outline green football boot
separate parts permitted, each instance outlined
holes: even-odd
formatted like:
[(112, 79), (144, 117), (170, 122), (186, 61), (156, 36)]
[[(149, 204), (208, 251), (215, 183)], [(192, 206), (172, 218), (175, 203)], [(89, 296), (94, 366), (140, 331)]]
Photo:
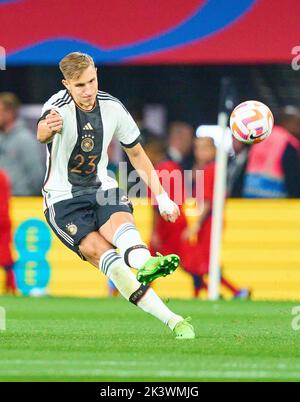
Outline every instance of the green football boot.
[(176, 339), (194, 339), (195, 337), (195, 332), (193, 326), (190, 322), (191, 322), (191, 317), (187, 317), (186, 319), (177, 323), (173, 330)]
[(172, 254), (165, 256), (160, 255), (158, 252), (156, 257), (150, 257), (149, 259), (142, 268), (138, 270), (137, 277), (138, 281), (145, 285), (146, 285), (158, 278), (163, 276), (163, 277), (168, 275), (174, 272), (178, 267), (180, 263), (180, 259), (176, 254)]

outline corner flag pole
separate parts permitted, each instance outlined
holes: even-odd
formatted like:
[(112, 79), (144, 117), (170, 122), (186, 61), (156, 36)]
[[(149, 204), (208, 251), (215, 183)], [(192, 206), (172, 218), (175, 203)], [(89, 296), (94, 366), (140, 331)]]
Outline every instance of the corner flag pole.
[(208, 296), (209, 300), (218, 300), (220, 293), (220, 281), (221, 277), (220, 260), (221, 244), (222, 238), (223, 222), (224, 204), (226, 192), (227, 162), (228, 157), (225, 147), (225, 137), (230, 113), (234, 105), (234, 86), (232, 78), (224, 77), (221, 82), (220, 105), (218, 117), (218, 125), (221, 129), (221, 138), (219, 146), (217, 147), (216, 164), (213, 204), (212, 209), (212, 224), (210, 252), (209, 279)]

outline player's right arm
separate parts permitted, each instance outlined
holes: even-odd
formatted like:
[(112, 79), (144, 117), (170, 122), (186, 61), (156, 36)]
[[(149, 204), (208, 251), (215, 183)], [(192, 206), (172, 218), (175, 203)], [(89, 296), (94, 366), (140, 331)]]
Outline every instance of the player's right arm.
[(152, 193), (155, 197), (158, 204), (158, 208), (161, 215), (164, 220), (174, 223), (180, 214), (179, 207), (171, 200), (161, 184), (157, 173), (153, 165), (139, 141), (140, 132), (135, 122), (127, 110), (121, 105), (116, 102), (116, 112), (115, 114), (118, 122), (115, 133), (135, 170), (139, 173), (141, 178), (150, 189)]
[(37, 139), (40, 143), (45, 144), (50, 143), (53, 139), (55, 135), (60, 133), (62, 129), (63, 125), (63, 120), (61, 116), (57, 111), (53, 110), (51, 110), (45, 117), (45, 118), (41, 120), (38, 124), (37, 133)]

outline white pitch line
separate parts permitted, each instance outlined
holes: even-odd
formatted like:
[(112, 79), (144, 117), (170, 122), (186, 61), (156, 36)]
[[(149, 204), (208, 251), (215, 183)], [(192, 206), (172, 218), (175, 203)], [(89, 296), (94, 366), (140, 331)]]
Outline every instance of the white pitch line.
[[(123, 361), (93, 361), (85, 360), (87, 361), (77, 360), (29, 360), (25, 359), (27, 360), (0, 360), (0, 365), (5, 364), (14, 364), (18, 365), (18, 364), (22, 365), (26, 364), (31, 365), (68, 365), (72, 364), (85, 365), (110, 365), (112, 366), (125, 364), (124, 365), (138, 366), (141, 362), (141, 364), (144, 364), (144, 362)], [(149, 365), (153, 365), (149, 362), (145, 362), (145, 364)]]
[[(160, 363), (156, 362), (146, 361), (119, 361), (113, 360), (105, 361), (101, 360), (97, 361), (87, 360), (42, 360), (38, 359), (34, 360), (23, 359), (25, 360), (17, 359), (5, 359), (7, 360), (0, 359), (0, 365), (5, 364), (19, 364), (23, 365), (26, 364), (41, 365), (54, 364), (63, 365), (76, 364), (83, 365), (81, 364), (92, 365), (125, 365), (136, 366), (145, 365), (152, 366), (156, 364), (160, 366)], [(252, 363), (217, 363), (219, 368), (226, 369), (245, 369), (258, 370), (256, 369), (266, 370), (264, 369), (271, 370), (279, 369), (286, 370), (295, 370), (300, 369), (300, 364), (281, 363), (267, 366), (263, 364), (257, 363), (258, 364)], [(196, 362), (197, 367), (201, 366), (206, 367), (211, 363), (206, 363), (205, 365), (200, 362)], [(165, 365), (175, 365), (171, 362), (165, 362)]]
[[(7, 365), (43, 365), (47, 366), (54, 365), (61, 365), (63, 366), (76, 365), (83, 366), (81, 365), (94, 366), (122, 366), (122, 365), (135, 367), (146, 366), (151, 366), (154, 370), (153, 366), (157, 365), (161, 367), (159, 363), (155, 362), (133, 361), (116, 361), (112, 360), (108, 361), (101, 361), (79, 360), (31, 360), (11, 359), (9, 360), (0, 360), (0, 366)], [(281, 363), (273, 366), (267, 366), (262, 364), (232, 363), (218, 363), (219, 369), (228, 370), (228, 369), (232, 371), (236, 369), (243, 370), (257, 371), (261, 370), (263, 371), (282, 370), (286, 372), (293, 372), (299, 370), (300, 375), (300, 365), (296, 365), (286, 364)], [(197, 367), (203, 371), (204, 371), (204, 365), (200, 363), (197, 363)], [(173, 362), (166, 362), (164, 366), (173, 366)], [(209, 364), (204, 364), (206, 368)]]
[(279, 379), (300, 379), (300, 372), (292, 372), (280, 373), (272, 371), (248, 371), (244, 372), (236, 371), (225, 371), (208, 370), (187, 372), (185, 371), (165, 371), (121, 370), (111, 370), (95, 369), (85, 370), (81, 369), (77, 370), (73, 369), (66, 369), (62, 370), (55, 368), (57, 369), (48, 369), (42, 372), (40, 370), (27, 372), (23, 372), (16, 370), (10, 370), (0, 371), (0, 377), (17, 376), (22, 376), (27, 378), (36, 376), (40, 377), (53, 376), (60, 376), (65, 377), (69, 375), (78, 377), (82, 376), (93, 377), (99, 376), (122, 377), (141, 377), (164, 378), (184, 378), (205, 379), (209, 378), (220, 379), (262, 379), (266, 378)]

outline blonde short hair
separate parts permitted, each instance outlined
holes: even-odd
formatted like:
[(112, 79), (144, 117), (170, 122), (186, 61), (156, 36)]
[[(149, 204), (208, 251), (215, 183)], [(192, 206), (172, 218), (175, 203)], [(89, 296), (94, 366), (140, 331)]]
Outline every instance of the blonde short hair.
[(59, 63), (59, 67), (65, 79), (69, 80), (74, 79), (78, 79), (86, 68), (90, 66), (95, 66), (93, 58), (87, 54), (79, 52), (74, 52), (65, 56)]

